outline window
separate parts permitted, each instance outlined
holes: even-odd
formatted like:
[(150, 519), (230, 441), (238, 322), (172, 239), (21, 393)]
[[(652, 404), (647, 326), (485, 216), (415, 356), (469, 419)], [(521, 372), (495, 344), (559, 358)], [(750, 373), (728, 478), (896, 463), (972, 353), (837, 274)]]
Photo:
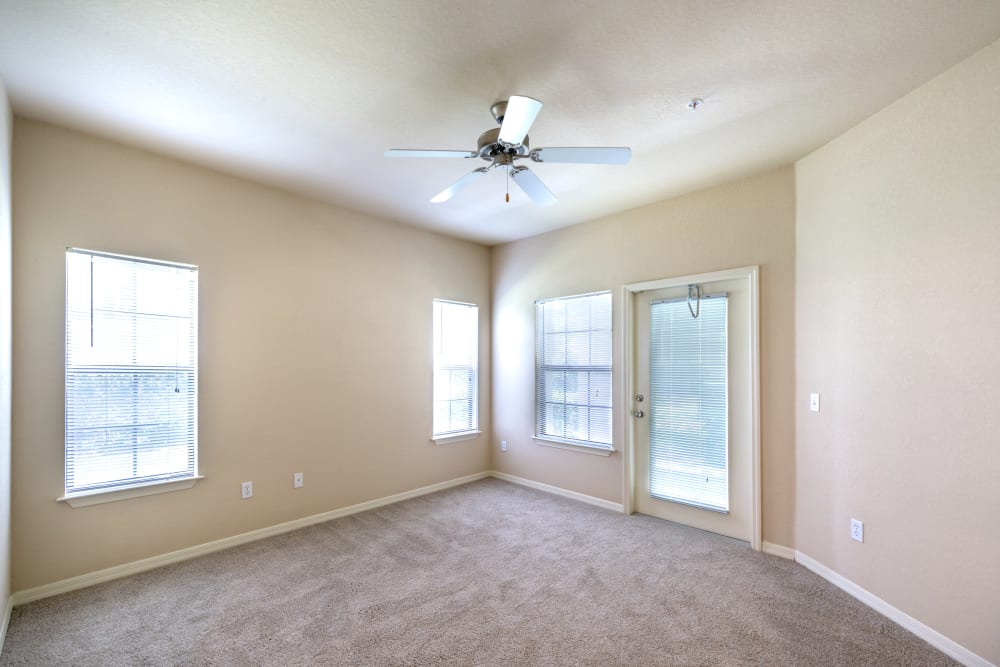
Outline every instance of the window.
[(439, 441), (477, 434), (478, 422), (477, 395), (478, 391), (478, 309), (476, 305), (439, 300), (433, 300), (433, 439)]
[(66, 250), (65, 500), (120, 490), (186, 480), (193, 484), (197, 471), (197, 267), (74, 249)]
[(608, 450), (612, 450), (612, 296), (610, 291), (596, 294), (536, 301), (536, 439), (556, 441)]

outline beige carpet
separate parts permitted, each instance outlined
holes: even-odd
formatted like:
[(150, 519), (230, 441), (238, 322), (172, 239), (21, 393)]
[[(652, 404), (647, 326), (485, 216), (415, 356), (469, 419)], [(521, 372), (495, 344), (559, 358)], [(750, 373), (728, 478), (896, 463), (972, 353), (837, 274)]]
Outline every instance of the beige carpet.
[(745, 544), (643, 516), (630, 517), (495, 480), (485, 480), (14, 609), (0, 665), (491, 665), (954, 665), (946, 656), (800, 566), (779, 558), (752, 552)]

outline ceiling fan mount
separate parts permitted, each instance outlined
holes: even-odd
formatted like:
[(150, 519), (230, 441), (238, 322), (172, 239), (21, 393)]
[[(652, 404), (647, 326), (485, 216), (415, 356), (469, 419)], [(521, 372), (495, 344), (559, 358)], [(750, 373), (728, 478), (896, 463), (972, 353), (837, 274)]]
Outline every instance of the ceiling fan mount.
[(502, 125), (507, 108), (508, 100), (499, 100), (491, 104), (490, 111), (498, 125)]
[(629, 161), (631, 152), (627, 147), (572, 147), (531, 149), (527, 132), (544, 104), (538, 100), (523, 96), (512, 96), (507, 100), (499, 100), (490, 105), (490, 110), (499, 127), (485, 131), (479, 136), (476, 151), (393, 149), (385, 151), (385, 157), (430, 157), (481, 158), (490, 164), (474, 170), (431, 199), (434, 204), (446, 201), (494, 168), (507, 168), (509, 175), (536, 205), (554, 204), (557, 198), (528, 167), (513, 164), (517, 160), (527, 158), (534, 162), (608, 164), (623, 165)]

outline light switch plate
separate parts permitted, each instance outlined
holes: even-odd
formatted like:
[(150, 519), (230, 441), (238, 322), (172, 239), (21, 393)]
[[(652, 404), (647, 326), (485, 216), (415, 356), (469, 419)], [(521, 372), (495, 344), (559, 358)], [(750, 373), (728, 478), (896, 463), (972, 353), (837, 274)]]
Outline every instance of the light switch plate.
[(811, 393), (809, 400), (809, 407), (810, 411), (815, 412), (820, 412), (820, 393)]

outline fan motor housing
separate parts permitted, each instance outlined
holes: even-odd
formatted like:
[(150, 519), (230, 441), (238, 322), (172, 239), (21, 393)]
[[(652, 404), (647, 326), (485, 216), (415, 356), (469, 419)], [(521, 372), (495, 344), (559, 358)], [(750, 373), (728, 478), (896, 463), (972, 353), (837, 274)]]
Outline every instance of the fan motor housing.
[(487, 161), (493, 162), (497, 156), (504, 155), (509, 155), (512, 157), (526, 157), (529, 153), (529, 138), (527, 135), (519, 146), (509, 146), (500, 142), (499, 138), (500, 128), (494, 128), (484, 132), (480, 135), (477, 143), (478, 147), (478, 153), (481, 158)]

